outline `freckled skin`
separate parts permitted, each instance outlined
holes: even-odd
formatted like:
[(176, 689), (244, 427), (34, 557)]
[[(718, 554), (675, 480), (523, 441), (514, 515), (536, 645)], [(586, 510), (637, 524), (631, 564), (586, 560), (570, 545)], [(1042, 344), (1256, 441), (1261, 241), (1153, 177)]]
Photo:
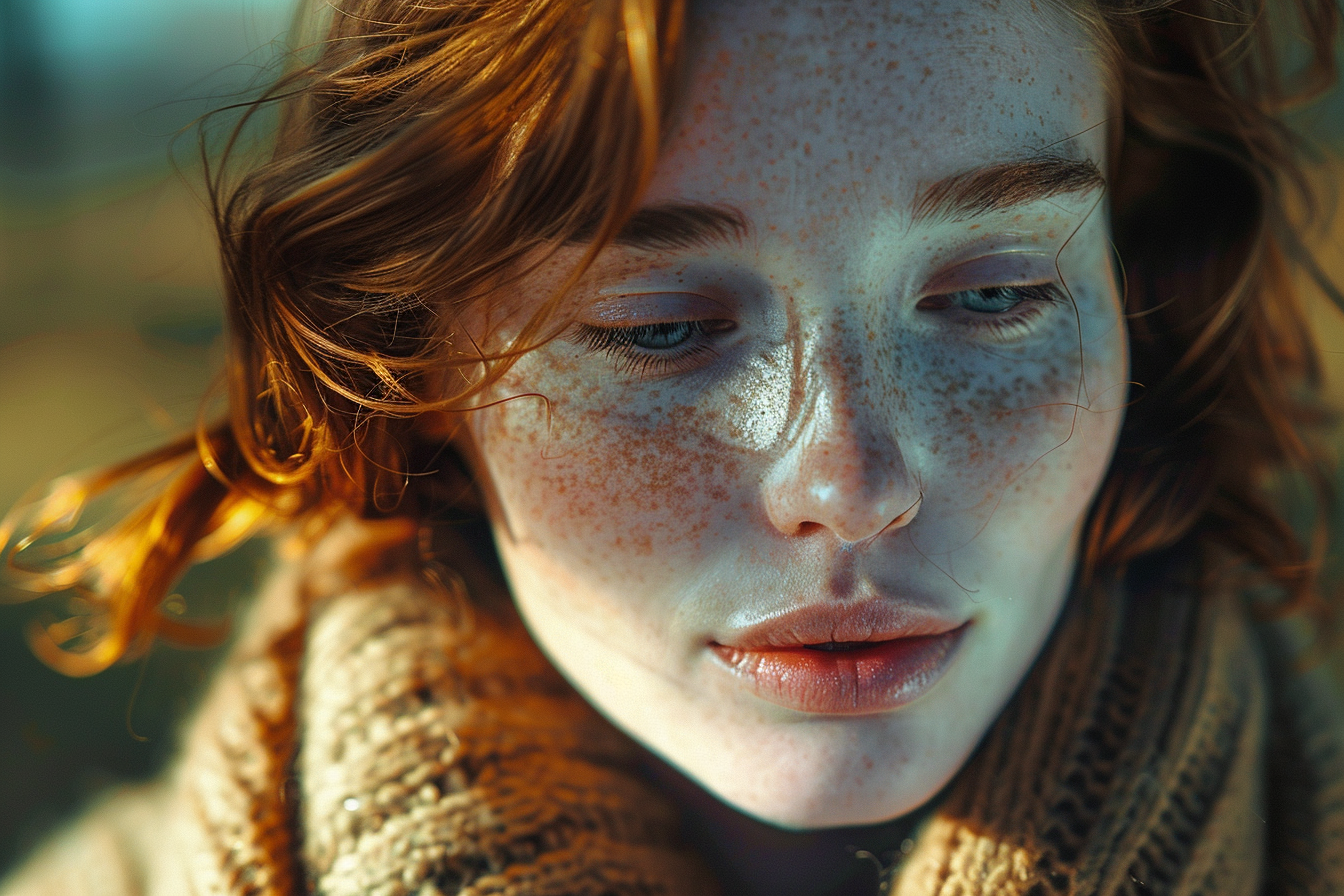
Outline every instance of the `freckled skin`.
[[(914, 810), (960, 769), (1020, 682), (1056, 619), (1076, 564), (1077, 533), (1110, 461), (1122, 415), (1127, 351), (1100, 194), (1070, 194), (953, 223), (913, 223), (909, 210), (923, 184), (1066, 142), (1104, 167), (1105, 85), (1082, 37), (1021, 2), (941, 1), (915, 4), (717, 3), (692, 14), (691, 79), (645, 202), (708, 202), (740, 208), (752, 227), (746, 240), (675, 253), (609, 248), (566, 301), (577, 321), (601, 327), (603, 307), (666, 321), (669, 296), (689, 297), (672, 318), (728, 320), (732, 328), (703, 341), (712, 349), (669, 369), (640, 369), (566, 335), (523, 357), (488, 398), (528, 395), (471, 415), (467, 452), (486, 491), (500, 551), (520, 613), (555, 663), (602, 712), (729, 805), (778, 825), (807, 828), (874, 823)], [(860, 716), (810, 715), (765, 702), (724, 669), (706, 645), (727, 627), (806, 604), (875, 596), (915, 601), (971, 625), (947, 673), (922, 697), (896, 710)], [(992, 315), (920, 300), (1008, 282), (1054, 282), (1060, 273), (1070, 295)], [(510, 292), (520, 311), (549, 294), (578, 250), (562, 250)]]

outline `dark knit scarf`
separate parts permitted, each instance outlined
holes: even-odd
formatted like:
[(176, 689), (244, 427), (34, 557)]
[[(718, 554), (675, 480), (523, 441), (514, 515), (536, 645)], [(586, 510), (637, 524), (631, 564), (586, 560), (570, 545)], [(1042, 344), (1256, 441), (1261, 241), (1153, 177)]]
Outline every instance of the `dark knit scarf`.
[(1165, 896), (1295, 896), (1344, 894), (1344, 754), (1334, 696), (1321, 676), (1294, 676), (1287, 667), (1284, 647), (1251, 631), (1245, 608), (1229, 594), (1206, 594), (1174, 570), (1149, 570), (1145, 583), (1075, 593), (1043, 655), (918, 839), (915, 849), (895, 871), (894, 894), (1022, 894), (1161, 894)]
[[(193, 723), (173, 774), (148, 792), (115, 797), (34, 861), (4, 892), (17, 894), (325, 894), (329, 896), (616, 896), (620, 894), (711, 894), (717, 890), (697, 858), (682, 848), (671, 806), (634, 770), (632, 745), (564, 684), (520, 629), (474, 609), (457, 587), (430, 584), (401, 547), (405, 530), (346, 526), (265, 593), (231, 659)], [(1150, 588), (1098, 588), (1074, 595), (1040, 661), (883, 886), (898, 896), (1109, 894), (1312, 896), (1344, 893), (1344, 758), (1331, 695), (1312, 677), (1293, 675), (1248, 623), (1240, 604), (1161, 575)]]

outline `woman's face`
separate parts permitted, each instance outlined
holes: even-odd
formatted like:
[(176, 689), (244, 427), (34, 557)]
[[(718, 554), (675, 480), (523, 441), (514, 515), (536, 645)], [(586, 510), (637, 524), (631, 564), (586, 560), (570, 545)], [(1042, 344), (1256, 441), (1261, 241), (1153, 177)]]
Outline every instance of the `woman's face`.
[[(642, 211), (566, 299), (575, 327), (522, 359), (487, 398), (508, 400), (470, 416), (468, 454), (486, 491), (500, 554), (522, 617), (554, 662), (602, 713), (731, 806), (791, 828), (854, 825), (889, 819), (920, 806), (959, 770), (1020, 682), (1055, 622), (1074, 570), (1080, 525), (1108, 466), (1126, 399), (1127, 350), (1102, 198), (1107, 102), (1100, 68), (1082, 33), (1027, 1), (937, 0), (927, 3), (720, 2), (692, 15), (690, 76)], [(565, 248), (511, 290), (499, 338), (556, 286), (582, 249)]]

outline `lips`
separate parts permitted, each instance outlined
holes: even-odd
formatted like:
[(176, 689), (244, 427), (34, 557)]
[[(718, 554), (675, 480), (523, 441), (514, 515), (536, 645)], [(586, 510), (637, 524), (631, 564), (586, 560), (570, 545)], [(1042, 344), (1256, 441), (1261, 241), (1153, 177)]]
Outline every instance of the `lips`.
[(725, 635), (710, 644), (711, 650), (728, 669), (765, 701), (806, 713), (843, 715), (885, 712), (910, 703), (931, 688), (945, 671), (971, 622), (950, 622), (882, 601), (855, 605), (811, 605)]

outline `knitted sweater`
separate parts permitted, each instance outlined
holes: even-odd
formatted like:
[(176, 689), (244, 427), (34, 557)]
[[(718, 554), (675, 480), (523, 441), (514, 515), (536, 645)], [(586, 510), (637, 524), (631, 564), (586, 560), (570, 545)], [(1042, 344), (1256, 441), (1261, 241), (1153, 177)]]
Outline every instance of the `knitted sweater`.
[[(697, 858), (679, 845), (677, 818), (668, 803), (634, 768), (634, 746), (570, 690), (508, 614), (483, 610), (452, 575), (426, 575), (403, 526), (347, 523), (286, 570), (259, 599), (219, 677), (186, 730), (179, 759), (160, 782), (112, 795), (45, 848), (0, 889), (2, 896), (124, 896), (299, 894), (406, 896), (710, 894), (719, 890)], [(1239, 603), (1163, 579), (1150, 589), (1099, 588), (1073, 596), (1043, 656), (883, 885), (898, 896), (1097, 894), (1271, 896), (1344, 894), (1344, 752), (1332, 696), (1318, 677), (1291, 674), (1247, 621)]]

